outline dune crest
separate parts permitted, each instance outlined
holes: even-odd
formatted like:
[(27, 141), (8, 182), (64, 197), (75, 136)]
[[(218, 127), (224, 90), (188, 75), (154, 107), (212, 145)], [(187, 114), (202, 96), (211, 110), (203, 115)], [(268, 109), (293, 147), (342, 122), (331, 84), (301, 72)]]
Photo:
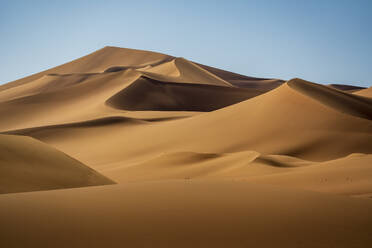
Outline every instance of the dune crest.
[(322, 85), (312, 83), (299, 79), (293, 79), (287, 82), (287, 84), (294, 89), (302, 93), (315, 99), (328, 106), (332, 107), (341, 112), (364, 118), (371, 120), (372, 118), (372, 99), (367, 98), (358, 96), (344, 92), (333, 89)]

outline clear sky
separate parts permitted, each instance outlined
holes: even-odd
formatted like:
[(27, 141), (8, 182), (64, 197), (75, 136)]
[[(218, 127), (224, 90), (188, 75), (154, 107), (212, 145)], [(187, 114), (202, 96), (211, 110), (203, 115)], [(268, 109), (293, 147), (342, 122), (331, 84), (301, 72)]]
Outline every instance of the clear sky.
[(107, 45), (156, 51), (186, 58), (194, 61), (251, 76), (288, 79), (298, 77), (321, 83), (342, 83), (368, 86), (372, 86), (372, 0), (367, 0), (263, 0), (251, 1), (247, 0), (213, 1), (204, 0), (166, 1), (148, 1), (144, 0), (128, 1), (93, 0), (79, 1), (30, 0), (26, 1), (8, 0), (0, 0), (0, 84), (20, 78), (64, 63), (90, 53)]

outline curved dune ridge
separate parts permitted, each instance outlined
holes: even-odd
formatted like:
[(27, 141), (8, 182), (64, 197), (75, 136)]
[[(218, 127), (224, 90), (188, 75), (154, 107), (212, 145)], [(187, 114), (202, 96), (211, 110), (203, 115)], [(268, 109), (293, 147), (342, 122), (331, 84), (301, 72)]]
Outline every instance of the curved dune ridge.
[(325, 86), (307, 82), (303, 80), (298, 79), (294, 79), (287, 82), (289, 86), (304, 94), (309, 96), (321, 102), (326, 105), (338, 110), (338, 111), (343, 112), (363, 118), (372, 119), (372, 99), (367, 98), (345, 93), (345, 92), (335, 90), (331, 88)]
[(231, 84), (199, 66), (183, 58), (176, 58), (171, 61), (154, 67), (150, 67), (143, 70), (144, 73), (149, 77), (153, 77), (162, 81), (161, 78), (165, 78), (164, 82), (165, 81), (185, 83), (191, 83), (202, 84), (231, 87)]
[(0, 86), (0, 193), (19, 193), (0, 195), (0, 220), (0, 247), (38, 247), (41, 241), (51, 247), (121, 247), (125, 244), (134, 247), (246, 247), (250, 246), (273, 247), (279, 243), (286, 247), (369, 247), (372, 243), (371, 235), (372, 159), (372, 107), (371, 88), (335, 84), (323, 85), (296, 78), (288, 81), (270, 78), (251, 77), (200, 64), (186, 59), (153, 52), (113, 47), (106, 47), (91, 54), (54, 68)]
[(114, 182), (76, 160), (57, 150), (36, 140), (29, 137), (19, 136), (0, 135), (0, 190), (0, 194), (30, 191), (58, 189), (91, 186), (113, 184)]

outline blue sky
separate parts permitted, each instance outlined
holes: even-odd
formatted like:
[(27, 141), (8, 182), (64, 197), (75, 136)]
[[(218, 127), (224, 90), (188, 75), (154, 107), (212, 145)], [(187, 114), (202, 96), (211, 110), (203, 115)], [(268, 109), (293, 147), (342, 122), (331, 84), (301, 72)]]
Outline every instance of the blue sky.
[(0, 84), (8, 82), (58, 65), (80, 57), (108, 45), (156, 51), (185, 58), (205, 64), (252, 76), (288, 79), (298, 77), (321, 83), (342, 83), (368, 86), (372, 86), (372, 0), (339, 0), (307, 1), (303, 0), (219, 1), (160, 1), (94, 1), (68, 1), (37, 1), (0, 0)]

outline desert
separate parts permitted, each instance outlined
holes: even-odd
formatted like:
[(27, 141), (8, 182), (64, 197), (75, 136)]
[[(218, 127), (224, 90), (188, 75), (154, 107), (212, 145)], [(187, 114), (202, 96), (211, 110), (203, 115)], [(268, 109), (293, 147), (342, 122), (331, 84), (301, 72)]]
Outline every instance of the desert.
[(279, 247), (337, 247), (369, 247), (372, 243), (372, 101), (371, 88), (334, 84), (326, 85), (295, 78), (289, 80), (251, 77), (204, 65), (184, 58), (148, 51), (108, 46), (83, 57), (64, 64), (0, 86), (0, 247)]

